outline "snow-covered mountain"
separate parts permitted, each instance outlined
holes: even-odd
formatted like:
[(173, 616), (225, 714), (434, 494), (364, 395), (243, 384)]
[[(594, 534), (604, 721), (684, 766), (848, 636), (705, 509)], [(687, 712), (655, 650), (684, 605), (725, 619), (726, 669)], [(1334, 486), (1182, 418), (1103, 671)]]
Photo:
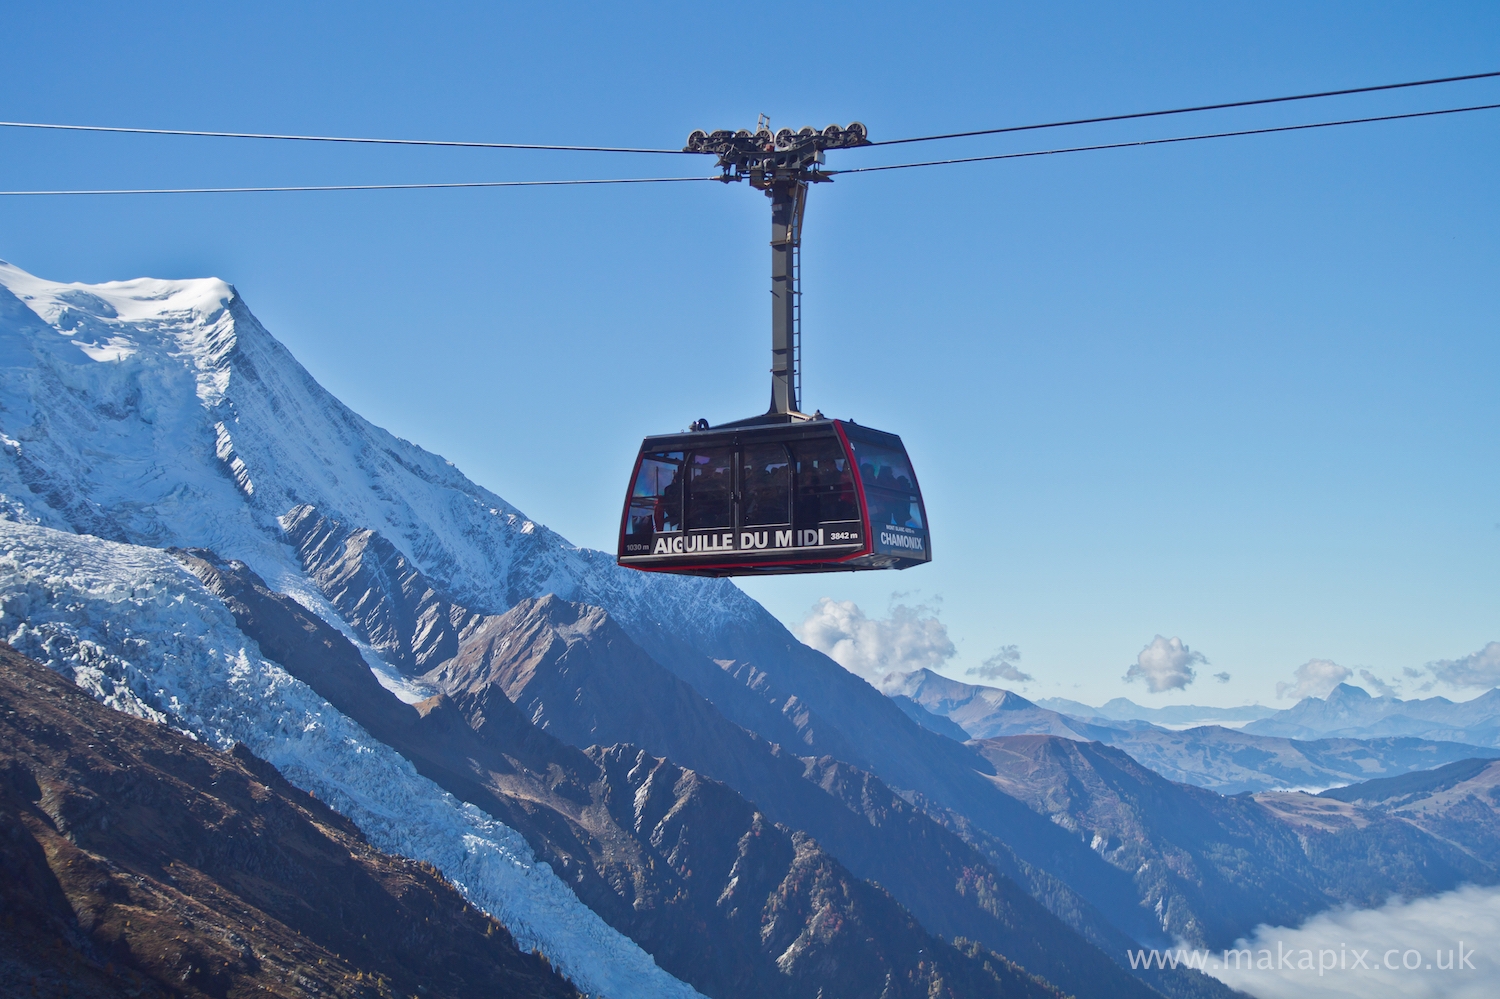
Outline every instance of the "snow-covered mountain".
[[(257, 321), (232, 287), (215, 279), (63, 285), (0, 263), (0, 637), (118, 707), (170, 723), (216, 746), (240, 741), (355, 820), (383, 848), (426, 859), (586, 989), (614, 996), (695, 994), (567, 893), (513, 830), (419, 776), (394, 752), (280, 669), (164, 548), (202, 548), (239, 561), (352, 638), (386, 684), (410, 699), (415, 679), (402, 660), (380, 661), (378, 630), (359, 617), (377, 603), (422, 631), (424, 611), (462, 606), (476, 621), (547, 593), (599, 608), (671, 668), (691, 676), (733, 720), (805, 752), (880, 763), (899, 785), (979, 803), (996, 830), (1030, 825), (1025, 847), (1100, 866), (1077, 844), (1030, 842), (1058, 838), (1054, 827), (986, 785), (959, 744), (928, 738), (868, 685), (796, 640), (761, 607), (729, 582), (640, 574), (618, 568), (609, 554), (577, 548), (465, 477), (448, 462), (370, 424), (327, 393)], [(1114, 980), (1121, 996), (1143, 990), (1097, 951), (1084, 981)], [(1155, 932), (1123, 896), (1114, 907), (1138, 934)], [(358, 593), (335, 586), (345, 570), (358, 573)], [(1037, 872), (1059, 898), (1069, 892)]]
[(52, 283), (0, 261), (0, 508), (12, 519), (149, 547), (204, 547), (245, 562), (277, 587), (315, 600), (302, 580), (302, 564), (282, 538), (277, 519), (306, 504), (326, 516), (381, 532), (417, 567), (473, 609), (499, 613), (524, 597), (548, 593), (604, 607), (626, 627), (648, 619), (670, 627), (680, 639), (705, 642), (730, 619), (770, 620), (763, 609), (729, 582), (650, 576), (619, 569), (608, 554), (576, 547), (465, 477), (451, 463), (368, 423), (329, 394), (256, 319), (233, 287), (217, 279), (170, 281), (143, 279), (92, 285)]

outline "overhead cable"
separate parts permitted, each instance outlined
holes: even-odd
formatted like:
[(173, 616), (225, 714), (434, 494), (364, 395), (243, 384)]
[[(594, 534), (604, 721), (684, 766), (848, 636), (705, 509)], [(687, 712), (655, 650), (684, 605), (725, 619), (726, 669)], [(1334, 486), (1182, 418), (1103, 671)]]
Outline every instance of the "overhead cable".
[(1057, 148), (980, 156), (825, 171), (828, 176), (875, 172), (921, 167), (1015, 159), (1072, 153), (1148, 146), (1232, 137), (1296, 131), (1355, 124), (1430, 117), (1476, 111), (1500, 109), (1500, 103), (1369, 117), (1162, 138)]
[[(692, 155), (679, 148), (630, 147), (383, 138), (218, 131), (11, 121), (0, 121), (0, 127), (82, 132), (251, 139), (288, 141), (431, 147)], [(1500, 77), (1500, 71), (1496, 71), (1397, 83), (1195, 106), (922, 136), (868, 143), (867, 146), (892, 145), (1138, 119), (1204, 111), (1228, 109), (1427, 86)]]
[[(187, 188), (34, 190), (0, 190), (0, 196), (119, 195), (314, 192), (344, 191), (609, 185), (724, 181), (721, 176), (678, 177), (426, 183)], [(1074, 153), (1150, 146), (1243, 136), (1300, 131), (1347, 125), (1431, 117), (1478, 111), (1500, 109), (1499, 103), (1454, 108), (1182, 136), (1077, 146), (826, 171), (825, 177), (933, 166), (995, 161)]]
[(0, 190), (0, 196), (130, 195), (169, 194), (272, 193), (299, 192), (370, 191), (433, 189), (609, 185), (720, 181), (721, 177), (661, 177), (655, 178), (583, 179), (570, 180), (490, 181), (438, 183), (324, 185), (244, 187), (122, 189), (28, 190)]
[(1418, 87), (1500, 77), (1500, 71), (1474, 74), (1292, 95), (1287, 96), (1202, 105), (1172, 109), (1066, 120), (871, 142), (866, 146), (880, 146), (989, 135), (1165, 116), (1213, 110), (1220, 110)]
[(80, 125), (30, 122), (0, 121), (0, 127), (90, 132), (274, 140), (383, 145), (532, 150), (662, 154), (683, 154), (683, 149), (536, 144), (438, 140), (427, 140), (237, 132)]

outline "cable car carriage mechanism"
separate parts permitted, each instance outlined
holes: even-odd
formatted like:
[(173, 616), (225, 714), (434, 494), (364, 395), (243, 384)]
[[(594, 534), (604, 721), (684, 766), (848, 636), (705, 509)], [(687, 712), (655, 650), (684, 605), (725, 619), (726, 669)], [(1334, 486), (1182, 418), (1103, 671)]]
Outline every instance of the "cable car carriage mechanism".
[(723, 576), (907, 568), (931, 560), (927, 518), (915, 475), (900, 437), (857, 424), (800, 411), (799, 237), (809, 184), (833, 179), (820, 171), (824, 150), (868, 144), (866, 128), (859, 123), (823, 129), (693, 132), (684, 151), (717, 154), (725, 183), (745, 180), (772, 199), (772, 398), (766, 414), (713, 426), (700, 419), (686, 432), (645, 437), (632, 473), (619, 535), (618, 564), (636, 569), (706, 576)]

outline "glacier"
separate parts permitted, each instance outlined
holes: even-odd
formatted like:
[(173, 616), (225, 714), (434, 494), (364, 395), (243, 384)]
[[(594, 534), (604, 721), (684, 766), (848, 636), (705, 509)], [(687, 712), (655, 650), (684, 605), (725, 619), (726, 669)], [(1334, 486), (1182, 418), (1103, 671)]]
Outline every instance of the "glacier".
[(582, 904), (546, 863), (537, 861), (523, 836), (417, 774), (413, 766), (259, 652), (258, 646), (239, 631), (223, 603), (167, 552), (0, 519), (0, 637), (114, 708), (172, 726), (221, 750), (240, 742), (277, 767), (289, 780), (355, 821), (373, 845), (385, 851), (432, 862), (476, 905), (507, 925), (521, 949), (538, 949), (584, 991), (613, 999), (698, 999), (699, 993), (660, 969), (652, 957)]

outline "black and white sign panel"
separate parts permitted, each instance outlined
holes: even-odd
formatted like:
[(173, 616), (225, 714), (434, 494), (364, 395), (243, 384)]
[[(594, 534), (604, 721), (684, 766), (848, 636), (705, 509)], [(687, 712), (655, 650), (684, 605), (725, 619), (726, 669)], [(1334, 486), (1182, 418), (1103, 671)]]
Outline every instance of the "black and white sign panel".
[(658, 533), (649, 541), (633, 541), (626, 544), (626, 557), (653, 556), (681, 557), (688, 556), (764, 555), (822, 549), (845, 549), (862, 547), (864, 542), (863, 528), (858, 522), (829, 524), (810, 529), (793, 529), (788, 527), (748, 528), (737, 531), (727, 530)]

